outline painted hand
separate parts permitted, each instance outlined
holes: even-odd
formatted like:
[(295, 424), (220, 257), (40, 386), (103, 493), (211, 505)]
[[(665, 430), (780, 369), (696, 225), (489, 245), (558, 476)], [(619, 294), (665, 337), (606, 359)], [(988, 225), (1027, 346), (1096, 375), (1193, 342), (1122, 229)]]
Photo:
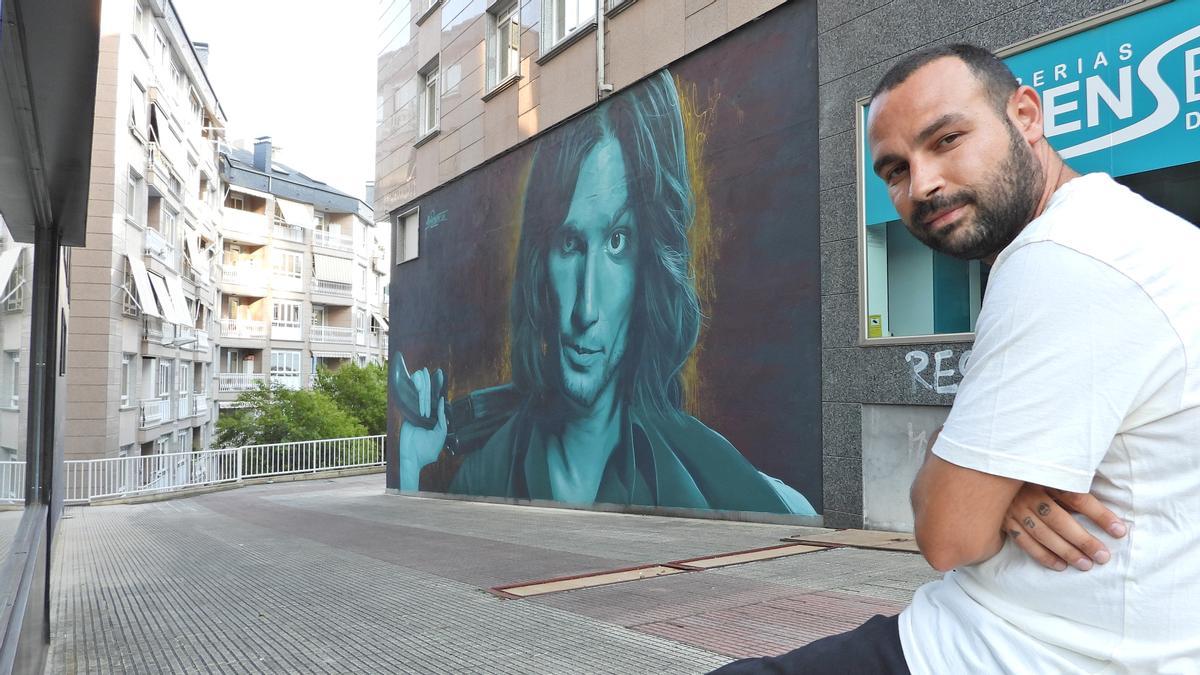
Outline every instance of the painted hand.
[[(425, 429), (406, 421), (401, 422), (399, 433), (399, 473), (401, 490), (409, 491), (418, 489), (419, 475), (422, 468), (436, 460), (445, 444), (447, 435), (447, 426), (444, 397), (438, 397), (437, 424), (431, 429)], [(423, 417), (431, 417), (432, 397), (431, 377), (428, 370), (424, 368), (409, 375), (418, 393), (420, 413)]]
[(1011, 503), (1005, 518), (1004, 530), (1021, 549), (1045, 567), (1061, 571), (1069, 565), (1083, 571), (1091, 569), (1094, 563), (1103, 564), (1109, 561), (1110, 553), (1103, 543), (1094, 537), (1072, 517), (1071, 513), (1082, 514), (1116, 539), (1126, 534), (1126, 526), (1098, 500), (1090, 494), (1072, 493), (1026, 483)]

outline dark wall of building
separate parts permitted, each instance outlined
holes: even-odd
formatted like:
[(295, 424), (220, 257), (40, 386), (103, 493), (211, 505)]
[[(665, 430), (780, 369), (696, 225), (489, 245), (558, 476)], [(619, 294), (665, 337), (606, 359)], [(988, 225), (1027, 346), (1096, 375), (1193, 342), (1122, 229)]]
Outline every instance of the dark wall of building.
[[(859, 273), (857, 227), (855, 101), (869, 94), (880, 77), (901, 57), (928, 44), (966, 41), (997, 50), (1122, 5), (1124, 0), (1059, 0), (1054, 2), (918, 0), (846, 2), (822, 0), (818, 7), (820, 179), (821, 293), (823, 378), (824, 500), (826, 526), (861, 527), (864, 513), (863, 466), (864, 405), (950, 406), (959, 363), (970, 343), (949, 343), (859, 347)], [(913, 428), (931, 425), (917, 407), (908, 434), (913, 442)], [(905, 452), (900, 437), (897, 452)], [(938, 364), (946, 375), (937, 377)]]
[[(818, 197), (815, 3), (794, 1), (637, 83), (538, 137), (406, 206), (398, 215), (419, 208), (420, 256), (392, 268), (388, 486), (503, 498), (814, 515), (823, 510), (821, 443), (820, 259)], [(554, 455), (580, 449), (564, 438), (586, 412), (602, 410), (610, 393), (622, 415), (620, 439), (586, 446), (591, 455), (607, 460), (598, 492), (571, 496), (552, 487), (561, 475)], [(449, 421), (448, 440), (423, 412), (436, 411), (442, 371)], [(419, 390), (433, 391), (422, 407)]]

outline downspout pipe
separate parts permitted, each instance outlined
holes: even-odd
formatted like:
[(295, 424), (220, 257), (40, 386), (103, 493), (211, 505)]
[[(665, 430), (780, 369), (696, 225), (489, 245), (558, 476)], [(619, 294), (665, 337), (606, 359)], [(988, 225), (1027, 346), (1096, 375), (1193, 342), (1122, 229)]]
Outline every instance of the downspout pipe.
[(613, 92), (614, 88), (612, 84), (606, 82), (605, 67), (605, 6), (606, 0), (596, 0), (595, 12), (596, 22), (596, 70), (597, 100), (601, 100), (609, 94)]

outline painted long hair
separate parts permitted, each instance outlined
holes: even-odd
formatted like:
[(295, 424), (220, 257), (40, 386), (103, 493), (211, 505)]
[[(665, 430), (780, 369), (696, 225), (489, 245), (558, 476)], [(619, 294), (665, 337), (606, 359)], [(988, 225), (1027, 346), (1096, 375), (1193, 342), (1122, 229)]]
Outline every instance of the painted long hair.
[(679, 98), (671, 73), (664, 70), (614, 96), (594, 110), (551, 133), (536, 148), (525, 196), (522, 227), (510, 308), (512, 330), (511, 357), (514, 384), (521, 391), (544, 402), (554, 399), (561, 390), (554, 302), (547, 271), (553, 233), (565, 219), (575, 189), (581, 164), (590, 152), (606, 135), (615, 138), (622, 149), (629, 189), (629, 206), (633, 211), (641, 244), (636, 269), (639, 287), (618, 382), (623, 397), (642, 410), (670, 418), (682, 414), (683, 394), (680, 372), (697, 341), (702, 317), (689, 267), (688, 233), (695, 210), (688, 172), (683, 121)]

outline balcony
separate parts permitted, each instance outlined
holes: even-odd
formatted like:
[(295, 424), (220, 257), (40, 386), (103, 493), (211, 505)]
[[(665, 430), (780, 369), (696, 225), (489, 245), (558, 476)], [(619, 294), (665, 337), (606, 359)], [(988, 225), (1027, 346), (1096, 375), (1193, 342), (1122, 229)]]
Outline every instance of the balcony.
[(225, 208), (222, 223), (222, 229), (227, 239), (262, 245), (267, 243), (268, 236), (267, 221), (265, 215), (233, 208)]
[(171, 413), (171, 401), (168, 397), (141, 401), (140, 408), (141, 415), (140, 420), (140, 428), (146, 429), (172, 420)]
[(371, 330), (368, 337), (368, 346), (373, 349), (377, 349), (380, 344), (380, 333), (376, 330)]
[(278, 385), (290, 389), (296, 390), (301, 388), (302, 384), (302, 377), (298, 374), (292, 374), (286, 375), (276, 374), (272, 374), (270, 380), (273, 385)]
[(196, 341), (193, 345), (193, 349), (196, 351), (200, 351), (207, 352), (211, 346), (208, 333), (205, 331), (197, 330), (195, 333)]
[(266, 375), (261, 373), (218, 373), (218, 391), (223, 393), (248, 391), (256, 388), (258, 384), (267, 382)]
[(228, 319), (221, 319), (220, 322), (222, 337), (231, 338), (248, 338), (252, 339), (268, 337), (268, 324), (263, 321)]
[(209, 401), (206, 394), (197, 393), (192, 396), (192, 409), (191, 411), (193, 416), (199, 416), (209, 413)]
[(300, 324), (299, 322), (287, 321), (277, 320), (279, 321), (272, 321), (271, 328), (271, 338), (277, 340), (299, 341), (303, 339)]
[(353, 343), (353, 329), (349, 327), (343, 327), (320, 325), (312, 325), (310, 328), (310, 341), (317, 342), (349, 344)]
[(235, 264), (233, 265), (222, 265), (221, 283), (229, 285), (236, 285), (258, 289), (265, 289), (268, 282), (267, 272), (255, 265), (243, 264)]
[(174, 249), (166, 239), (156, 230), (147, 228), (145, 231), (144, 244), (144, 254), (158, 260), (169, 267), (174, 267)]
[(313, 241), (314, 245), (341, 251), (348, 251), (352, 252), (354, 249), (354, 242), (352, 236), (320, 230), (313, 231)]
[(306, 230), (301, 227), (289, 225), (277, 222), (272, 228), (273, 238), (277, 240), (288, 241), (298, 243), (304, 243), (306, 239)]
[(312, 283), (312, 292), (349, 298), (352, 297), (353, 289), (352, 283), (327, 281), (318, 279), (314, 279)]
[(188, 394), (185, 392), (180, 394), (176, 401), (176, 418), (182, 420), (192, 415), (192, 409)]
[(145, 316), (143, 319), (143, 341), (150, 343), (165, 345), (172, 345), (176, 337), (176, 325), (155, 317)]

